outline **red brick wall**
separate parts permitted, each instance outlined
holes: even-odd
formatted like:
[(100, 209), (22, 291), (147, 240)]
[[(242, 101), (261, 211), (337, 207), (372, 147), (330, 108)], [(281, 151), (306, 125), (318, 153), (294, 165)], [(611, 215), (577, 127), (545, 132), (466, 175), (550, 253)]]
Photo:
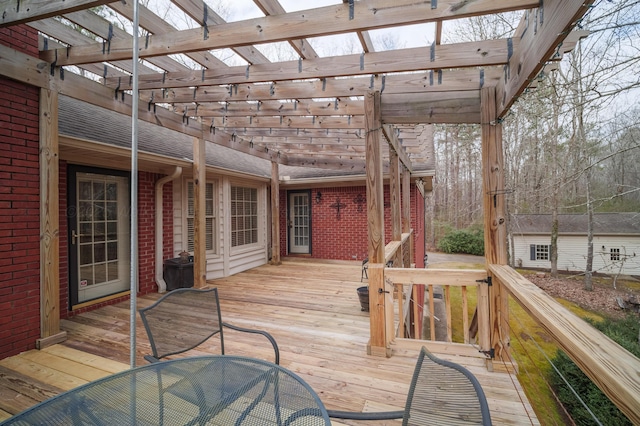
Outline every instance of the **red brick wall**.
[[(39, 92), (37, 88), (0, 77), (0, 359), (35, 347), (35, 340), (40, 337), (40, 265), (39, 174)], [(11, 46), (21, 51), (37, 55), (37, 35), (25, 25), (10, 29), (0, 29), (0, 43)]]
[(174, 257), (173, 246), (173, 182), (168, 182), (164, 185), (163, 194), (163, 259), (166, 259)]
[[(310, 193), (312, 238), (311, 257), (322, 259), (361, 260), (367, 256), (368, 244), (367, 217), (367, 208), (365, 203), (359, 205), (355, 200), (360, 194), (362, 199), (366, 198), (366, 186), (355, 186), (353, 187), (313, 188)], [(411, 218), (412, 226), (415, 231), (414, 238), (414, 261), (418, 267), (422, 267), (424, 251), (423, 222), (424, 218), (422, 198), (415, 186), (411, 186)], [(287, 191), (281, 191), (280, 202), (281, 256), (288, 255), (287, 227), (288, 203)], [(390, 241), (391, 237), (389, 187), (385, 187), (384, 195), (385, 211), (385, 242)], [(338, 198), (343, 206), (340, 210), (340, 219), (337, 218), (337, 209), (330, 206), (336, 204)], [(315, 200), (318, 191), (322, 193), (322, 200), (318, 205)]]
[(0, 44), (8, 46), (16, 50), (30, 55), (35, 57), (39, 57), (38, 44), (38, 36), (37, 31), (23, 24), (7, 28), (0, 29)]

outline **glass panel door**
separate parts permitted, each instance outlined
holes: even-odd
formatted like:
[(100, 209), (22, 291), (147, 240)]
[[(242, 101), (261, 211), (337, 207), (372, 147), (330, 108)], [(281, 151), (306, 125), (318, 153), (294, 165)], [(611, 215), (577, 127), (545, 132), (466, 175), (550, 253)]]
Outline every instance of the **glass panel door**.
[(306, 254), (310, 253), (310, 216), (309, 193), (291, 193), (289, 196), (289, 237), (290, 253), (302, 254)]
[(69, 263), (75, 267), (71, 272), (72, 303), (75, 304), (128, 290), (130, 279), (130, 244), (129, 185), (127, 177), (77, 172), (75, 176), (75, 192), (69, 195), (74, 199), (76, 215), (70, 226), (70, 256), (74, 259)]

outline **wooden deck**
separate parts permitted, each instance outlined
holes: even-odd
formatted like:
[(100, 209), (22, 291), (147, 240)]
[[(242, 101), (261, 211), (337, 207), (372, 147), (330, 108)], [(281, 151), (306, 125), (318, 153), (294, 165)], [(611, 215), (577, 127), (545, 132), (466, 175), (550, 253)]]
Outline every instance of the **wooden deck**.
[[(397, 343), (392, 358), (371, 357), (366, 352), (369, 329), (369, 314), (361, 311), (356, 291), (360, 285), (360, 262), (323, 262), (301, 259), (287, 259), (279, 266), (267, 265), (227, 278), (210, 282), (219, 288), (223, 318), (237, 325), (267, 330), (277, 339), (281, 352), (281, 365), (297, 373), (316, 390), (327, 407), (331, 409), (371, 411), (402, 408), (419, 348), (418, 344)], [(57, 393), (129, 367), (129, 303), (105, 307), (61, 322), (68, 335), (68, 341), (41, 351), (32, 351), (0, 361), (0, 419), (7, 417)], [(486, 393), (494, 424), (506, 425), (540, 424), (515, 376), (504, 372), (488, 372), (481, 357), (459, 355), (475, 352), (453, 345), (446, 345), (436, 355), (464, 365), (476, 375)], [(272, 359), (272, 349), (258, 337), (227, 331), (225, 335), (226, 353)], [(138, 322), (137, 334), (138, 364), (145, 364), (142, 355), (150, 352), (143, 326)], [(392, 425), (400, 421), (361, 422), (344, 420), (343, 424)], [(147, 306), (160, 296), (153, 294), (138, 299), (139, 306)], [(202, 353), (220, 351), (215, 343), (204, 349)]]

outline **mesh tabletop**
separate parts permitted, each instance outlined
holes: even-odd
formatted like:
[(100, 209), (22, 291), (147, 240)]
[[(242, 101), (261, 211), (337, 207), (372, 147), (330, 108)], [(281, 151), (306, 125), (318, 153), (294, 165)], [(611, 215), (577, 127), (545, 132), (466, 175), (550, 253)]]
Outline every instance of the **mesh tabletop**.
[(232, 356), (206, 356), (159, 362), (130, 370), (89, 383), (43, 402), (5, 421), (2, 425), (182, 425), (194, 424), (205, 425), (288, 425), (295, 426), (331, 424), (325, 408), (316, 393), (297, 375), (277, 365), (261, 360)]

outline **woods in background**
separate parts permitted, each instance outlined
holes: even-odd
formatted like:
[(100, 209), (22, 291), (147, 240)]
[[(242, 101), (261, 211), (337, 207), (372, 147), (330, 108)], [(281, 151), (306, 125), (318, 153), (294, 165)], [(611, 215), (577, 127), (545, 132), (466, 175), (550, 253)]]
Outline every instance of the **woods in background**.
[[(543, 213), (547, 214), (609, 212), (640, 212), (640, 79), (640, 3), (634, 0), (622, 0), (614, 2), (599, 1), (577, 27), (589, 33), (571, 53), (567, 54), (558, 64), (551, 64), (522, 96), (502, 122), (505, 153), (505, 180), (508, 215), (524, 213)], [(437, 166), (433, 197), (433, 224), (431, 236), (433, 245), (441, 235), (442, 224), (456, 228), (463, 228), (482, 221), (482, 184), (480, 126), (440, 125), (435, 128), (436, 162)], [(474, 35), (499, 38), (511, 32), (516, 22), (508, 13), (489, 20), (485, 18), (468, 19), (456, 34), (461, 40), (470, 41)], [(591, 272), (587, 264), (586, 276)]]

